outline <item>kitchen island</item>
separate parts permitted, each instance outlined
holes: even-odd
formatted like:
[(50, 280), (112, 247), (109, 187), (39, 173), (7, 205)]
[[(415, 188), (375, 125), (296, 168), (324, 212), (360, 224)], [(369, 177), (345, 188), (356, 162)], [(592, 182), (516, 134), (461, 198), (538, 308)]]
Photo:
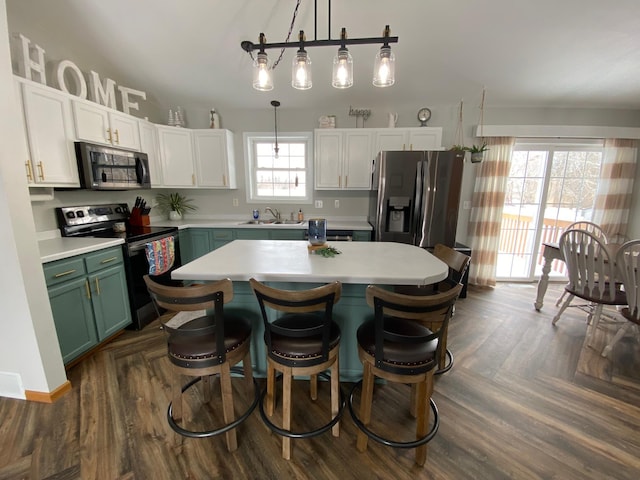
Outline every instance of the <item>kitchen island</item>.
[[(259, 306), (247, 281), (252, 277), (278, 288), (295, 290), (311, 288), (335, 280), (343, 283), (342, 297), (334, 308), (334, 317), (342, 331), (340, 354), (341, 379), (349, 381), (361, 378), (362, 369), (357, 353), (356, 330), (370, 310), (365, 301), (365, 290), (368, 284), (388, 285), (428, 285), (446, 278), (448, 271), (447, 265), (425, 250), (415, 246), (391, 242), (339, 242), (330, 245), (339, 250), (341, 254), (328, 258), (315, 254), (309, 253), (307, 241), (236, 240), (173, 271), (172, 278), (179, 280), (208, 281), (230, 278), (234, 283), (234, 299), (228, 306), (240, 307), (253, 311), (259, 320)], [(253, 325), (252, 358), (258, 375), (266, 375), (266, 355), (263, 337), (264, 327), (260, 321)]]

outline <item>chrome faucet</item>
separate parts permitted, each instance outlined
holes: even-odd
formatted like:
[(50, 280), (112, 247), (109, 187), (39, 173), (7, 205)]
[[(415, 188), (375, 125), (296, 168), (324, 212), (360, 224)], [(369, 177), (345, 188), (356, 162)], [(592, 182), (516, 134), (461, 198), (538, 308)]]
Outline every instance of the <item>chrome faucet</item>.
[(280, 212), (276, 209), (272, 209), (271, 207), (267, 207), (264, 209), (265, 213), (268, 212), (272, 214), (276, 221), (281, 221), (281, 216)]

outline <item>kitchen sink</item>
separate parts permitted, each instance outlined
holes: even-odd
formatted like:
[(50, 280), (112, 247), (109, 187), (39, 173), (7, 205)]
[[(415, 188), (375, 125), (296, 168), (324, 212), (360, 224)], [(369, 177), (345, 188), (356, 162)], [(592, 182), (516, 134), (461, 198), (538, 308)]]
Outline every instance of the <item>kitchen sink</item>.
[(251, 220), (249, 221), (241, 222), (240, 225), (298, 225), (302, 225), (305, 221), (289, 220), (280, 220), (282, 221), (274, 220)]

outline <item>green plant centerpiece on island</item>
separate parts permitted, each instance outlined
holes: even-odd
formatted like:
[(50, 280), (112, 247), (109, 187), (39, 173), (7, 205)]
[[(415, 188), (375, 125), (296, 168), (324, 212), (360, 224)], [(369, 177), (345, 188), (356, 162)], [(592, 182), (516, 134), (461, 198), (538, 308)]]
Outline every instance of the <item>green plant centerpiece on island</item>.
[(194, 211), (198, 208), (192, 204), (193, 200), (188, 198), (177, 192), (166, 194), (158, 194), (156, 198), (160, 210), (165, 213), (168, 213), (171, 220), (180, 220), (184, 214), (189, 211)]

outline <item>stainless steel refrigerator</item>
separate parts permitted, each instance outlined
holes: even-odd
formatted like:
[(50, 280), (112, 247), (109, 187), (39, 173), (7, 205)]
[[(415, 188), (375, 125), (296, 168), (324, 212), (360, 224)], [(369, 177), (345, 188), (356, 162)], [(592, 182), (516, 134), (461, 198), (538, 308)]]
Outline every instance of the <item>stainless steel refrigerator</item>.
[(426, 248), (433, 248), (438, 242), (453, 248), (455, 243), (464, 159), (464, 152), (442, 151), (383, 151), (378, 154), (374, 164), (373, 183), (369, 205), (369, 220), (374, 228), (374, 237), (376, 241), (391, 241), (412, 244)]

